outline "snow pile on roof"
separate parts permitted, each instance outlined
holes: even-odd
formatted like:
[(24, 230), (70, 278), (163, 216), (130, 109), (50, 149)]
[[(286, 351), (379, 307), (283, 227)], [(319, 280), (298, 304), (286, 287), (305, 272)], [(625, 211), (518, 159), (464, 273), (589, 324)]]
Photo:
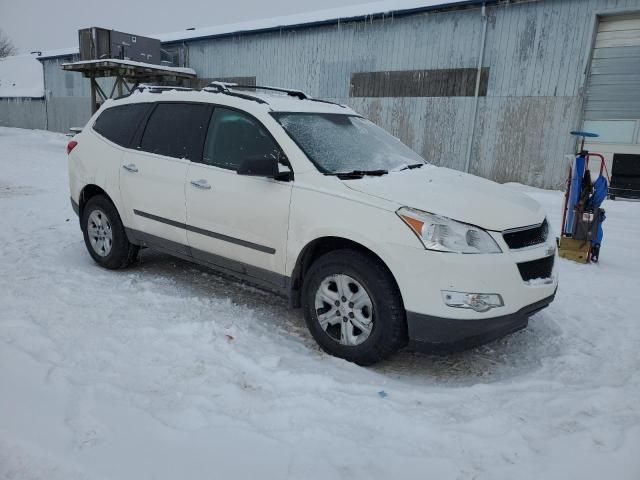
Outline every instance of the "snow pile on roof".
[(25, 97), (40, 98), (44, 96), (44, 79), (42, 65), (33, 55), (25, 54), (0, 59), (0, 97)]
[(44, 51), (42, 53), (39, 58), (58, 57), (64, 56), (79, 55), (79, 50), (78, 46), (74, 47), (69, 47)]
[(109, 63), (122, 65), (126, 66), (141, 67), (147, 68), (155, 70), (160, 70), (185, 74), (190, 75), (196, 75), (196, 72), (192, 68), (178, 67), (147, 63), (129, 60), (104, 58), (105, 59), (79, 61), (70, 63), (63, 63), (62, 66), (83, 65), (95, 64), (96, 65)]
[(375, 2), (302, 13), (284, 16), (242, 22), (163, 34), (152, 35), (153, 38), (159, 39), (163, 42), (169, 42), (194, 38), (264, 30), (282, 27), (286, 27), (353, 18), (357, 17), (390, 13), (399, 11), (441, 6), (470, 3), (469, 0), (384, 0)]

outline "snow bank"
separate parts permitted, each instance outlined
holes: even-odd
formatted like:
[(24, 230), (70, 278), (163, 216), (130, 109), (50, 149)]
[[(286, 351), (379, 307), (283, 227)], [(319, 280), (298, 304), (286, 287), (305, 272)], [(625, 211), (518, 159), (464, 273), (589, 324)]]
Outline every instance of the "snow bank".
[[(555, 303), (533, 317), (528, 328), (482, 348), (443, 358), (405, 352), (374, 368), (362, 368), (323, 354), (307, 332), (299, 310), (288, 310), (286, 301), (220, 277), (203, 268), (146, 249), (134, 268), (114, 272), (97, 268), (87, 253), (69, 199), (64, 135), (47, 132), (0, 128), (0, 421), (0, 478), (93, 479), (361, 479), (591, 480), (638, 480), (640, 473), (640, 323), (638, 319), (640, 202), (606, 201), (605, 237), (598, 265), (582, 265), (559, 259), (560, 286)], [(514, 186), (536, 199), (546, 208), (552, 228), (560, 224), (561, 193)]]
[(0, 59), (0, 98), (5, 97), (23, 97), (40, 98), (44, 96), (44, 77), (42, 65), (33, 55), (25, 54)]

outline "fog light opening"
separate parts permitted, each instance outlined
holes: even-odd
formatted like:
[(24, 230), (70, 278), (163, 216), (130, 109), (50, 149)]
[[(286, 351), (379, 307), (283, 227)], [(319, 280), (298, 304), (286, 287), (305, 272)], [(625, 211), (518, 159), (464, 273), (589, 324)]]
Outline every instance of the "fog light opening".
[(493, 308), (505, 306), (500, 294), (491, 294), (464, 292), (442, 291), (443, 299), (446, 305), (456, 308), (462, 308), (471, 309), (480, 313), (485, 312)]

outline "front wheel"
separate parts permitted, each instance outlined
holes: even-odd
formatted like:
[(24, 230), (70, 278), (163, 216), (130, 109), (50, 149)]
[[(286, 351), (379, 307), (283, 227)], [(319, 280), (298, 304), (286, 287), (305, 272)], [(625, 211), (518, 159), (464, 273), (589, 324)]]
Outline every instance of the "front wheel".
[(87, 250), (97, 264), (109, 269), (117, 269), (124, 268), (132, 264), (137, 257), (139, 247), (130, 243), (127, 237), (119, 215), (115, 207), (109, 199), (99, 194), (89, 199), (82, 212), (81, 225)]
[(400, 293), (394, 279), (380, 261), (371, 256), (358, 251), (345, 249), (328, 253), (319, 258), (311, 267), (305, 277), (303, 296), (303, 306), (306, 323), (312, 335), (323, 350), (332, 355), (363, 365), (370, 365), (390, 356), (407, 344), (407, 328), (404, 308)]

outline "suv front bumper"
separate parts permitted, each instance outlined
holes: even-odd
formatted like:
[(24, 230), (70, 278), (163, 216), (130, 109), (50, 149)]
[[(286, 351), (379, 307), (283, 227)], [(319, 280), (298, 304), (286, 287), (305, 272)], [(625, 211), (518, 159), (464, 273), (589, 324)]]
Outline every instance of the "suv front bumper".
[(431, 353), (451, 353), (487, 343), (526, 327), (530, 316), (547, 307), (554, 300), (555, 292), (550, 296), (526, 306), (515, 313), (494, 317), (478, 319), (455, 319), (438, 317), (406, 311), (410, 344), (414, 349)]
[[(460, 254), (435, 252), (423, 249), (393, 245), (385, 259), (398, 283), (406, 312), (409, 338), (412, 344), (423, 350), (450, 352), (482, 344), (526, 327), (530, 316), (550, 304), (554, 299), (558, 285), (557, 262), (553, 265), (550, 276), (541, 281), (524, 281), (525, 276), (537, 273), (525, 271), (524, 266), (555, 254), (555, 244), (549, 241), (533, 248), (512, 251), (505, 245), (500, 244), (504, 252), (500, 254)], [(445, 303), (443, 292), (499, 294), (505, 304), (485, 311), (476, 311), (470, 308), (456, 308)]]

